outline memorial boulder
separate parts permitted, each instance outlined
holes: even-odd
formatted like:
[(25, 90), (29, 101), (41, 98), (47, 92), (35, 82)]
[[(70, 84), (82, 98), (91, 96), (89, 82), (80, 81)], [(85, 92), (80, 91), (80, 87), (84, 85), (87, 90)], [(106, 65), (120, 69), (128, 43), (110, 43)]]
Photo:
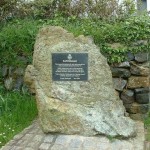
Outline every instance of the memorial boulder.
[(67, 134), (77, 134), (89, 136), (96, 135), (116, 136), (129, 137), (134, 136), (136, 130), (134, 121), (125, 116), (125, 109), (122, 102), (116, 94), (113, 86), (112, 75), (109, 67), (107, 63), (107, 59), (101, 54), (99, 49), (90, 38), (82, 36), (74, 37), (73, 34), (69, 33), (61, 27), (49, 26), (41, 29), (38, 34), (36, 40), (33, 57), (33, 64), (28, 66), (26, 70), (25, 77), (26, 82), (36, 94), (36, 98), (39, 114), (39, 118), (42, 129), (46, 133), (51, 132)]

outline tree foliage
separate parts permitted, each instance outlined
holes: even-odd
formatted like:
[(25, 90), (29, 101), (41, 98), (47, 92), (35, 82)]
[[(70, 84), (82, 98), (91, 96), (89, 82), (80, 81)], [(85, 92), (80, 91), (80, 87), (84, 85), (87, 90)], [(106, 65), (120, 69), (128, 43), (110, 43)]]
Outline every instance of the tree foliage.
[(59, 14), (60, 15), (68, 17), (72, 16), (80, 18), (86, 17), (90, 18), (103, 19), (122, 18), (134, 12), (135, 8), (133, 0), (124, 0), (124, 2), (120, 4), (119, 5), (118, 0), (36, 0), (28, 2), (24, 0), (1, 0), (0, 3), (0, 21), (3, 21), (8, 20), (14, 18), (23, 18), (27, 17), (40, 18), (50, 18), (54, 17)]

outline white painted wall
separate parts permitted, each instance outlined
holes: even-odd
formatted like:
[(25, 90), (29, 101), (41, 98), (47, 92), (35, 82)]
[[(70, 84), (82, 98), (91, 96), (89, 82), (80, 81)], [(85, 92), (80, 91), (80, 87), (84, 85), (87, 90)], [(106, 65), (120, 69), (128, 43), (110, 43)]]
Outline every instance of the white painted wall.
[[(118, 2), (119, 4), (123, 2), (125, 0), (118, 0)], [(137, 0), (135, 0), (133, 1), (137, 2)]]
[[(147, 0), (147, 11), (150, 11), (150, 0)], [(125, 0), (118, 0), (118, 3), (120, 4)], [(35, 0), (25, 0), (25, 2), (30, 2)], [(137, 0), (133, 0), (135, 1), (136, 4), (137, 2)], [(77, 0), (73, 0), (75, 1)], [(137, 8), (137, 7), (136, 6), (136, 8)]]
[[(147, 11), (150, 11), (150, 0), (146, 0), (147, 2)], [(118, 0), (119, 4), (125, 0)], [(138, 0), (134, 0), (135, 2), (136, 4)], [(136, 7), (137, 9), (137, 6)]]
[(147, 0), (147, 10), (150, 11), (150, 0)]

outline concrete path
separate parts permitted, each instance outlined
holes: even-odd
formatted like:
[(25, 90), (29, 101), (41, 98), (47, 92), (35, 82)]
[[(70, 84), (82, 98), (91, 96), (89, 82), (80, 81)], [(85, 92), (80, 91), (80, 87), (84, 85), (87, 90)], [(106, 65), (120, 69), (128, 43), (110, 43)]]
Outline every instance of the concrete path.
[[(2, 146), (1, 150), (144, 150), (144, 128), (143, 123), (139, 122), (137, 122), (137, 128), (138, 134), (136, 138), (125, 140), (112, 139), (112, 138), (109, 139), (103, 136), (93, 137), (87, 137), (76, 135), (70, 135), (50, 134), (44, 134), (41, 130), (39, 126), (37, 121), (34, 121), (32, 125), (25, 129), (20, 133), (17, 135), (9, 142), (3, 147)], [(145, 150), (150, 150), (150, 146), (147, 144), (145, 148)]]

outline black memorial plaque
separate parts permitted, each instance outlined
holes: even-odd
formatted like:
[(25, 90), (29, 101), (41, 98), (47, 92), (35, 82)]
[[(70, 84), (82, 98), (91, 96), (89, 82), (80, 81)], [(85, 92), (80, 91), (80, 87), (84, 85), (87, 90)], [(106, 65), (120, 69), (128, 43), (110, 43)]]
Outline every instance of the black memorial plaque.
[(87, 81), (88, 79), (88, 54), (86, 53), (52, 53), (52, 77), (53, 81)]

